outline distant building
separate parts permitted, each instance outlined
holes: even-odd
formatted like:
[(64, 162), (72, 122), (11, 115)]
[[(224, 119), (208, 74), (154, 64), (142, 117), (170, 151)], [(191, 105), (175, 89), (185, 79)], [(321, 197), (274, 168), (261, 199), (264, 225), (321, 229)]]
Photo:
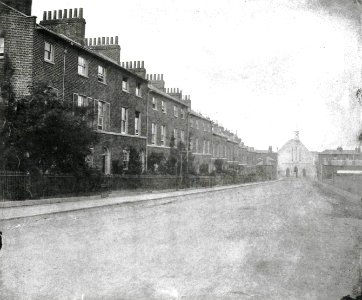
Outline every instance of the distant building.
[(278, 172), (279, 176), (283, 176), (288, 177), (292, 176), (307, 177), (315, 177), (316, 173), (316, 168), (314, 162), (314, 156), (302, 143), (299, 138), (299, 133), (298, 130), (295, 134), (295, 138), (288, 141), (278, 152)]
[(341, 147), (339, 147), (335, 150), (325, 150), (318, 155), (318, 161), (317, 166), (318, 174), (318, 178), (322, 179), (332, 179), (337, 173), (337, 171), (344, 170), (351, 170), (349, 171), (358, 170), (362, 170), (362, 155), (361, 150), (359, 147), (353, 150), (345, 150)]
[(266, 173), (267, 179), (275, 179), (277, 178), (278, 158), (278, 153), (274, 152), (273, 151), (271, 145), (268, 150), (255, 150), (256, 161), (257, 169), (262, 169)]

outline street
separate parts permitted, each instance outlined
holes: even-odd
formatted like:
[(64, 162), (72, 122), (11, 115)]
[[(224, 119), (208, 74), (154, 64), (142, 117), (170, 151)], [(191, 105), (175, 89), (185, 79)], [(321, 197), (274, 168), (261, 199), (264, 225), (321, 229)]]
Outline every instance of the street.
[(160, 200), (97, 208), (79, 211), (5, 221), (0, 224), (0, 229), (3, 233), (3, 246), (0, 252), (0, 299), (309, 299), (338, 299), (350, 293), (358, 283), (359, 261), (362, 250), (362, 205), (324, 191), (311, 182), (297, 179), (290, 179), (266, 184)]

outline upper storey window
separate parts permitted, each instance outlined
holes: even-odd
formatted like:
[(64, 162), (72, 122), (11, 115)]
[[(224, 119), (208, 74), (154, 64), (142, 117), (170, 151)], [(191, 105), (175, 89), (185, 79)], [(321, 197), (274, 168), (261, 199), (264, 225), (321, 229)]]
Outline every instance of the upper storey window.
[(106, 83), (106, 68), (102, 66), (99, 65), (98, 68), (98, 81), (102, 83)]
[(136, 96), (141, 97), (142, 97), (141, 88), (141, 84), (139, 83), (137, 83), (136, 88), (136, 92), (135, 90)]
[(122, 82), (122, 90), (128, 92), (129, 90), (129, 81), (127, 77), (123, 77)]
[(78, 74), (82, 75), (83, 76), (88, 77), (88, 61), (84, 58), (81, 56), (79, 56), (78, 59)]
[(153, 110), (157, 110), (157, 99), (154, 97), (152, 97), (152, 108)]
[(4, 48), (4, 38), (0, 37), (0, 58), (1, 60), (4, 56), (4, 51), (5, 53)]
[(45, 42), (44, 51), (44, 59), (45, 61), (53, 63), (54, 61), (54, 47), (51, 43), (47, 42)]

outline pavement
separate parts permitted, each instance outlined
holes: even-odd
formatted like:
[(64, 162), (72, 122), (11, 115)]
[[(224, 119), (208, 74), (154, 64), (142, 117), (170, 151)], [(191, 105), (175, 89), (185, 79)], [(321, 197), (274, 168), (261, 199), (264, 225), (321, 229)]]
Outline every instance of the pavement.
[(142, 201), (148, 201), (173, 197), (179, 197), (201, 193), (207, 193), (222, 190), (233, 189), (239, 187), (244, 187), (269, 183), (267, 182), (257, 182), (255, 183), (248, 183), (235, 185), (219, 186), (208, 188), (186, 189), (181, 190), (151, 191), (132, 191), (128, 190), (124, 191), (115, 191), (106, 197), (102, 197), (102, 195), (86, 196), (65, 198), (55, 198), (34, 200), (16, 201), (6, 201), (0, 202), (0, 220), (4, 220), (28, 217), (49, 214), (67, 212), (77, 210), (81, 210), (105, 206), (117, 205)]
[(80, 210), (0, 221), (0, 229), (3, 233), (3, 247), (0, 253), (0, 299), (73, 299), (77, 300), (102, 299), (158, 299), (251, 299), (326, 300), (339, 299), (348, 294), (352, 295), (362, 283), (359, 279), (362, 238), (362, 208), (359, 201), (337, 195), (315, 183), (299, 179), (293, 179), (178, 196), (149, 201), (139, 201)]

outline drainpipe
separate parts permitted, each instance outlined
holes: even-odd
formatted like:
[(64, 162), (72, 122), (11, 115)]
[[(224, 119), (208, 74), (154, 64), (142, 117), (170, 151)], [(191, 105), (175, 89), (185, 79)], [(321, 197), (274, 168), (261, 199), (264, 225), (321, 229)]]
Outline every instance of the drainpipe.
[(66, 61), (67, 47), (64, 48), (63, 59), (63, 69), (62, 84), (63, 102), (65, 99), (65, 81), (66, 65)]
[(146, 141), (145, 158), (145, 170), (147, 173), (148, 169), (148, 142), (149, 124), (149, 102), (150, 94), (151, 90), (148, 90), (147, 95), (147, 99), (146, 116)]

